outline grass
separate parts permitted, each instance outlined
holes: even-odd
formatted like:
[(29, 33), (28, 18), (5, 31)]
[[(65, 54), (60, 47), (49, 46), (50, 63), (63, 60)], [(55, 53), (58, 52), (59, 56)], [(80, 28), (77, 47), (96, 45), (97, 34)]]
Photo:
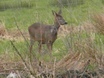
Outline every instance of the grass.
[[(29, 26), (35, 22), (41, 22), (49, 24), (53, 23), (53, 17), (51, 11), (52, 10), (58, 11), (59, 9), (59, 7), (50, 5), (51, 0), (43, 1), (43, 2), (38, 0), (32, 1), (34, 0), (23, 0), (19, 1), (11, 0), (12, 1), (8, 0), (4, 1), (5, 0), (1, 0), (0, 3), (1, 4), (3, 5), (0, 5), (0, 8), (4, 10), (2, 11), (1, 9), (0, 14), (0, 19), (5, 25), (8, 30), (15, 30), (16, 28), (16, 22), (17, 22), (18, 25), (21, 30), (23, 30), (27, 31), (28, 26)], [(63, 11), (63, 15), (65, 18), (65, 20), (67, 20), (69, 25), (73, 24), (78, 25), (82, 24), (84, 21), (89, 20), (90, 16), (89, 17), (90, 13), (95, 12), (100, 12), (98, 11), (103, 12), (101, 11), (102, 9), (103, 3), (101, 1), (95, 0), (89, 1), (91, 0), (86, 0), (84, 4), (74, 7), (73, 6), (71, 7), (67, 7), (63, 6), (62, 11)], [(62, 43), (62, 39), (59, 39), (55, 42), (54, 47), (55, 47), (54, 51), (59, 48), (61, 48), (58, 50), (62, 51), (66, 51), (64, 46), (62, 45), (65, 43)], [(16, 43), (18, 44), (17, 46), (21, 45), (21, 47), (24, 43), (25, 42)], [(85, 35), (86, 37), (86, 33), (84, 36), (84, 32), (82, 36), (81, 34), (82, 39), (83, 39)], [(72, 38), (75, 39), (74, 37), (75, 37), (79, 36), (75, 34), (76, 35)], [(48, 9), (46, 8), (47, 6), (48, 8)], [(0, 50), (3, 51), (3, 49)], [(95, 6), (98, 5), (100, 6)], [(15, 20), (13, 19), (16, 19), (16, 21)], [(5, 44), (4, 47), (6, 46)], [(4, 7), (6, 8), (3, 8)]]
[[(59, 7), (51, 5), (50, 2), (53, 2), (49, 0), (44, 1), (36, 0), (23, 0), (19, 1), (13, 0), (5, 0), (7, 1), (1, 0), (0, 3), (0, 21), (4, 23), (5, 27), (10, 31), (14, 31), (17, 30), (16, 23), (17, 23), (20, 29), (25, 31), (28, 32), (27, 30), (28, 26), (29, 26), (35, 22), (40, 22), (48, 24), (52, 24), (54, 19), (52, 14), (52, 10), (58, 11), (59, 9)], [(95, 33), (96, 32), (79, 31), (78, 33), (70, 33), (66, 35), (68, 36), (62, 37), (58, 37), (53, 46), (53, 50), (52, 54), (55, 59), (56, 57), (56, 61), (60, 61), (64, 56), (72, 52), (80, 52), (83, 56), (82, 55), (83, 60), (86, 59), (91, 58), (91, 60), (94, 56), (94, 58), (98, 58), (101, 52), (103, 53), (104, 51), (103, 47), (104, 43), (104, 35), (99, 33), (100, 32)], [(74, 24), (74, 26), (78, 26), (83, 25), (83, 22), (90, 21), (92, 21), (91, 16), (94, 12), (102, 13), (104, 11), (102, 11), (104, 6), (101, 0), (88, 0), (84, 2), (86, 3), (76, 6), (66, 6), (61, 6), (62, 8), (63, 13), (63, 17), (67, 20), (68, 24), (69, 27)], [(16, 60), (21, 58), (16, 54), (14, 49), (11, 44), (9, 40), (0, 40), (0, 54), (4, 54), (7, 53), (11, 58), (12, 59)], [(27, 58), (29, 51), (29, 45), (26, 44), (25, 40), (23, 41), (15, 41), (13, 42), (18, 50), (21, 54), (23, 57)], [(47, 54), (46, 46), (43, 47), (43, 52), (44, 50), (42, 57), (38, 52), (37, 47), (38, 49), (37, 42), (34, 46), (33, 53), (33, 58), (37, 58), (39, 60), (50, 61), (51, 57)], [(92, 62), (90, 66), (89, 64), (89, 69), (94, 69), (96, 64)], [(93, 40), (91, 42), (91, 37), (92, 37), (91, 33), (93, 33), (95, 34), (95, 36)], [(97, 22), (94, 25), (98, 23), (96, 20), (99, 20), (97, 19), (93, 22)], [(28, 41), (29, 43), (29, 40)]]
[[(5, 10), (2, 11), (1, 9), (0, 14), (0, 19), (5, 25), (8, 30), (12, 30), (16, 29), (16, 22), (17, 22), (18, 25), (21, 30), (23, 30), (27, 31), (28, 26), (29, 26), (35, 22), (39, 22), (38, 21), (49, 24), (53, 23), (53, 17), (51, 11), (52, 10), (58, 11), (59, 9), (59, 7), (50, 5), (50, 0), (43, 1), (35, 0), (36, 1), (32, 0), (23, 0), (19, 1), (11, 0), (12, 1), (8, 0), (4, 1), (5, 0), (1, 0), (0, 3), (0, 5), (1, 3), (0, 8)], [(89, 1), (91, 0), (87, 0), (86, 2), (85, 0), (85, 3), (76, 7), (64, 7), (64, 5), (62, 9), (63, 11), (63, 15), (65, 18), (65, 20), (67, 20), (69, 25), (73, 24), (78, 25), (82, 24), (84, 21), (89, 20), (90, 17), (89, 16), (91, 12), (99, 12), (97, 11), (103, 12), (101, 11), (103, 6), (103, 5), (101, 1), (95, 0)], [(58, 39), (58, 41), (56, 41), (55, 46), (56, 44), (56, 49), (62, 46), (63, 44), (61, 39)], [(2, 8), (5, 7), (6, 7), (6, 9)], [(85, 37), (83, 36), (85, 35), (81, 36), (81, 37)], [(30, 5), (31, 7), (27, 6)], [(16, 20), (15, 22), (14, 17)], [(23, 43), (19, 44), (22, 45), (22, 44)], [(23, 7), (22, 5), (23, 2)], [(95, 6), (98, 5), (100, 6)], [(48, 10), (47, 8), (48, 6)], [(6, 4), (8, 5), (5, 5)]]
[[(34, 3), (30, 5), (32, 5), (32, 7), (28, 8), (27, 7), (25, 8), (21, 6), (20, 8), (16, 7), (18, 8), (7, 8), (6, 10), (2, 11), (0, 11), (0, 20), (4, 22), (5, 22), (6, 27), (9, 29), (13, 29), (15, 28), (14, 17), (16, 17), (16, 21), (19, 23), (21, 28), (23, 29), (27, 29), (28, 26), (35, 22), (39, 21), (41, 22), (50, 24), (53, 23), (53, 17), (51, 11), (52, 10), (58, 11), (59, 9), (58, 7), (54, 6), (52, 6), (49, 4), (50, 0), (44, 1), (43, 2), (36, 0), (35, 1), (31, 0), (27, 0), (28, 3), (28, 1)], [(86, 3), (82, 5), (75, 7), (63, 7), (63, 14), (65, 18), (68, 22), (70, 24), (78, 24), (76, 25), (80, 24), (85, 21), (88, 20), (89, 17), (88, 17), (91, 12), (92, 10), (92, 12), (101, 11), (103, 3), (102, 5), (101, 1), (93, 0), (93, 2), (89, 1), (86, 1)], [(9, 1), (0, 1), (2, 3), (8, 3), (8, 5), (11, 5), (11, 3), (14, 7), (17, 3), (18, 6), (20, 6), (18, 2), (19, 2), (21, 1), (16, 1), (10, 0), (12, 1), (7, 0)], [(26, 2), (23, 0), (24, 4)], [(48, 9), (46, 8), (47, 6), (48, 8)], [(98, 5), (100, 6), (95, 6)], [(2, 4), (1, 6), (3, 6)]]
[[(7, 52), (11, 52), (12, 50), (12, 49), (9, 42), (8, 41), (8, 40), (3, 41), (5, 40), (0, 40), (0, 53)], [(5, 47), (5, 48), (4, 49), (4, 47)]]
[(4, 10), (12, 8), (13, 9), (18, 8), (22, 8), (20, 7), (25, 8), (29, 8), (33, 6), (32, 2), (30, 1), (32, 0), (17, 0), (19, 1), (13, 0), (7, 0), (5, 1), (1, 0), (0, 3), (0, 10)]
[[(10, 42), (10, 40), (0, 40), (0, 46), (1, 50), (0, 48), (0, 54), (6, 54), (4, 53), (11, 54), (8, 56), (12, 57), (13, 56), (17, 56), (14, 58), (18, 59), (16, 58), (20, 59), (19, 58), (12, 46)], [(53, 52), (52, 54), (55, 58), (56, 56), (58, 61), (59, 60), (67, 53), (64, 47), (63, 41), (61, 39), (57, 39), (59, 40), (56, 40), (55, 44), (53, 46)], [(28, 44), (24, 41), (13, 41), (13, 42), (20, 53), (24, 58), (25, 56), (26, 58), (27, 54), (29, 54), (29, 45), (26, 45)], [(34, 58), (36, 55), (36, 58), (40, 59), (44, 59), (45, 61), (49, 61), (50, 59), (48, 54), (47, 56), (48, 51), (47, 53), (47, 48), (44, 44), (43, 49), (43, 51), (46, 51), (42, 53), (43, 55), (42, 54), (43, 57), (40, 56), (42, 55), (38, 53), (38, 47), (37, 43), (35, 43), (33, 49), (33, 54), (32, 52)]]

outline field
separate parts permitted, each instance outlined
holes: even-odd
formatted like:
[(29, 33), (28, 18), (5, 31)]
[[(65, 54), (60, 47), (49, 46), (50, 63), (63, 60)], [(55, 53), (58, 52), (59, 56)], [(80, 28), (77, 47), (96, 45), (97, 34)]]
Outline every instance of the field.
[[(70, 78), (69, 76), (70, 74), (71, 78), (77, 78), (80, 74), (80, 78), (94, 78), (98, 77), (99, 78), (103, 78), (104, 76), (104, 24), (104, 16), (103, 12), (104, 8), (104, 1), (102, 0), (51, 0), (47, 0), (43, 1), (37, 0), (0, 0), (0, 62), (0, 78), (2, 78), (6, 76), (11, 72), (15, 72), (16, 74), (20, 76), (17, 78), (32, 78), (32, 77), (29, 76), (33, 76), (33, 78), (64, 78)], [(52, 54), (51, 58), (46, 46), (44, 45), (42, 49), (42, 53), (38, 53), (38, 43), (36, 42), (33, 48), (32, 55), (32, 61), (30, 61), (29, 52), (29, 40), (28, 27), (34, 23), (36, 22), (40, 22), (46, 24), (53, 24), (54, 22), (54, 17), (52, 13), (52, 10), (56, 11), (57, 13), (60, 9), (60, 7), (62, 11), (62, 15), (64, 18), (68, 23), (67, 25), (63, 26), (60, 27), (58, 33), (58, 37), (53, 46)], [(70, 72), (73, 70), (74, 74)], [(76, 71), (78, 71), (77, 75), (76, 76)], [(69, 74), (66, 74), (68, 70)], [(73, 77), (71, 76), (74, 75)]]

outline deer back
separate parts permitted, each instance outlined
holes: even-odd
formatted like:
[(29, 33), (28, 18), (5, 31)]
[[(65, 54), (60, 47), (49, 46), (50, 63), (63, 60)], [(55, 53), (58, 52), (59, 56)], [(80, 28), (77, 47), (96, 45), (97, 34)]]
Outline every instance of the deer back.
[(49, 41), (54, 42), (57, 37), (57, 28), (55, 26), (51, 25), (46, 25), (38, 23), (35, 23), (29, 27), (29, 31), (30, 37), (36, 41), (40, 41), (38, 42), (42, 41), (40, 42), (45, 43)]

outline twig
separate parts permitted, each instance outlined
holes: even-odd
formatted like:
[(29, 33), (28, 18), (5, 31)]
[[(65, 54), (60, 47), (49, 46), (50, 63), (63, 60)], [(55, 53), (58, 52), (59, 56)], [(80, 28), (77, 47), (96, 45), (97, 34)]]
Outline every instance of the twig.
[(14, 20), (17, 28), (24, 39), (26, 42), (28, 47), (29, 44), (25, 37), (21, 31), (16, 21), (15, 17), (14, 16)]
[(2, 72), (14, 70), (21, 70), (26, 71), (24, 69), (16, 68), (11, 68), (13, 69), (8, 69), (0, 70), (0, 72)]
[(56, 67), (56, 57), (54, 61), (53, 73), (53, 78), (55, 78), (55, 75), (56, 71), (55, 73)]
[(35, 76), (35, 75), (30, 69), (26, 62), (20, 53), (11, 40), (10, 41), (11, 43), (16, 52), (20, 57), (26, 67), (30, 73), (30, 74)]
[(88, 60), (82, 73), (81, 76), (87, 71), (89, 63), (90, 63), (90, 60)]

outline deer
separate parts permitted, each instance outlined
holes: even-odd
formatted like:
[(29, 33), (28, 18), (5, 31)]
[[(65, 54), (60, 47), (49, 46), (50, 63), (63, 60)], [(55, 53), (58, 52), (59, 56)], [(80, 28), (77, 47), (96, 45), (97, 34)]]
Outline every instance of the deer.
[(31, 55), (32, 48), (34, 44), (35, 40), (36, 41), (40, 44), (38, 44), (39, 50), (39, 54), (41, 52), (42, 44), (46, 44), (49, 51), (52, 51), (52, 48), (53, 44), (57, 38), (58, 30), (60, 27), (60, 25), (64, 25), (68, 23), (63, 19), (63, 18), (61, 14), (62, 14), (62, 12), (60, 9), (58, 13), (52, 10), (52, 11), (54, 18), (54, 24), (52, 25), (46, 25), (38, 22), (33, 24), (32, 25), (28, 27), (28, 31), (30, 36), (30, 53)]

